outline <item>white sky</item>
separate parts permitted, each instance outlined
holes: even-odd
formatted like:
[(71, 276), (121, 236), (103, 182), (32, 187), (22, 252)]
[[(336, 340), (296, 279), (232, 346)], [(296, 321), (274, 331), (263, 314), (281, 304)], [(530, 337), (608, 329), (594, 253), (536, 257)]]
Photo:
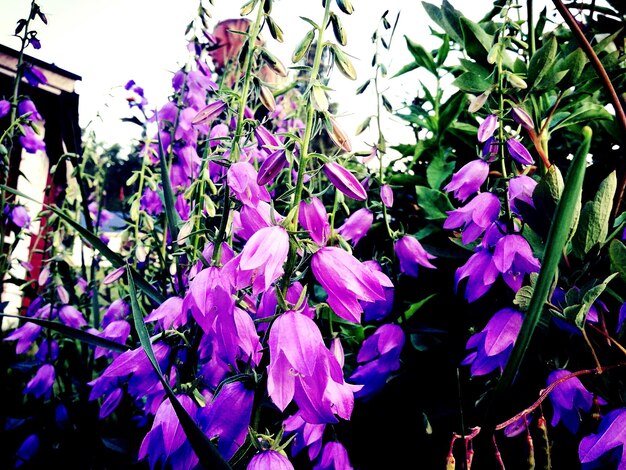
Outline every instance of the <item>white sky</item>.
[[(184, 34), (186, 25), (194, 18), (198, 5), (197, 0), (39, 0), (39, 5), (48, 18), (48, 26), (37, 20), (36, 27), (42, 46), (40, 50), (28, 49), (28, 54), (82, 76), (82, 82), (78, 84), (81, 128), (90, 125), (99, 140), (126, 146), (131, 139), (138, 136), (136, 126), (118, 121), (122, 117), (130, 115), (121, 88), (131, 78), (144, 88), (151, 106), (161, 107), (171, 91), (171, 75), (187, 56)], [(375, 99), (371, 85), (363, 95), (355, 96), (355, 89), (372, 75), (371, 60), (374, 49), (371, 37), (383, 12), (388, 8), (390, 21), (401, 11), (398, 28), (387, 62), (390, 76), (412, 59), (405, 45), (403, 34), (429, 49), (439, 47), (439, 40), (430, 35), (430, 26), (439, 29), (426, 14), (421, 2), (416, 0), (353, 0), (354, 14), (349, 16), (337, 11), (348, 34), (347, 52), (352, 55), (358, 76), (356, 81), (347, 80), (335, 69), (330, 80), (331, 99), (339, 103), (339, 119), (346, 132), (352, 134), (360, 122), (375, 110)], [(266, 29), (263, 33), (270, 48), (288, 67), (294, 46), (310, 27), (298, 17), (303, 15), (320, 22), (323, 11), (320, 0), (274, 0), (273, 17), (284, 31), (285, 42), (281, 44), (272, 39)], [(5, 0), (0, 3), (0, 42), (10, 47), (19, 48), (19, 42), (13, 35), (16, 22), (27, 14), (30, 4), (29, 0)], [(395, 108), (414, 97), (419, 86), (417, 71), (388, 81), (388, 97)], [(223, 19), (238, 17), (243, 0), (214, 0), (213, 7), (205, 0), (214, 24)], [(413, 142), (412, 134), (401, 119), (389, 117), (385, 122), (385, 134), (390, 145)], [(451, 1), (453, 5), (471, 19), (478, 20), (491, 8), (492, 2), (487, 0)], [(367, 132), (353, 140), (353, 150), (364, 150), (373, 134)], [(545, 1), (535, 1), (538, 12)], [(435, 4), (440, 5), (440, 0), (429, 0)]]

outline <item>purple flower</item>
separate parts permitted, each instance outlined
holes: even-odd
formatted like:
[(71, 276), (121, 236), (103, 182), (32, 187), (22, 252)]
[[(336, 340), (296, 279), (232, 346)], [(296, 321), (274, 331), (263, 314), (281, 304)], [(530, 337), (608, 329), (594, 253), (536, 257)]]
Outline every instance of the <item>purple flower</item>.
[(373, 302), (385, 299), (384, 287), (394, 287), (390, 279), (386, 276), (377, 276), (348, 252), (338, 247), (323, 247), (312, 256), (311, 268), (315, 277), (328, 294), (327, 302), (337, 315), (349, 321), (359, 323), (363, 309), (359, 301)]
[(465, 264), (457, 269), (455, 273), (455, 289), (457, 289), (460, 282), (463, 278), (468, 278), (465, 293), (465, 297), (468, 302), (473, 302), (484, 295), (495, 281), (499, 273), (493, 262), (493, 254), (490, 249), (479, 245), (476, 252), (468, 260)]
[(619, 458), (619, 462), (617, 467), (613, 466), (610, 468), (615, 468), (622, 469), (626, 468), (626, 408), (619, 408), (609, 412), (603, 417), (596, 434), (592, 434), (587, 436), (582, 439), (579, 445), (578, 452), (580, 461), (583, 465), (598, 461), (599, 460), (604, 462), (603, 455), (613, 450), (611, 457)]
[(513, 118), (517, 123), (521, 125), (527, 130), (534, 130), (534, 123), (532, 118), (524, 108), (520, 107), (514, 107), (510, 109)]
[(367, 208), (364, 207), (351, 214), (337, 230), (337, 233), (341, 235), (346, 241), (352, 241), (352, 245), (356, 246), (359, 240), (365, 236), (373, 223), (373, 213)]
[(5, 116), (9, 113), (10, 109), (11, 106), (9, 101), (5, 100), (0, 100), (0, 118), (1, 118)]
[(43, 364), (38, 370), (33, 378), (29, 381), (24, 389), (24, 395), (31, 393), (34, 397), (38, 398), (42, 397), (49, 398), (52, 393), (52, 387), (56, 376), (54, 368), (52, 364)]
[(23, 441), (19, 448), (16, 452), (15, 457), (16, 458), (15, 467), (17, 468), (28, 462), (35, 456), (39, 449), (40, 443), (39, 437), (35, 434), (31, 434)]
[(30, 322), (27, 322), (22, 326), (14, 330), (11, 334), (4, 338), (5, 341), (12, 341), (17, 340), (16, 349), (16, 354), (23, 354), (30, 348), (34, 341), (39, 335), (43, 328), (40, 326)]
[(334, 441), (330, 441), (325, 444), (320, 458), (316, 465), (313, 468), (313, 470), (352, 470), (353, 468), (350, 463), (348, 454), (345, 448), (341, 443)]
[(513, 212), (520, 215), (520, 209), (516, 206), (517, 200), (534, 208), (534, 203), (532, 197), (532, 195), (537, 183), (534, 179), (526, 175), (520, 175), (510, 179), (508, 189), (508, 198), (510, 207)]
[(287, 160), (284, 149), (279, 149), (268, 156), (264, 161), (259, 169), (257, 180), (257, 184), (262, 186), (273, 181), (276, 176), (280, 173), (287, 163)]
[(24, 70), (24, 78), (30, 86), (37, 87), (42, 84), (46, 84), (48, 81), (45, 75), (42, 70), (28, 63)]
[(251, 164), (247, 162), (239, 162), (234, 164), (228, 169), (227, 176), (228, 185), (235, 195), (242, 203), (255, 206), (261, 201), (269, 202), (271, 199), (267, 190), (264, 186), (260, 186), (257, 182), (257, 172)]
[(499, 368), (502, 372), (515, 343), (523, 321), (523, 314), (511, 308), (504, 308), (494, 314), (482, 331), (474, 334), (470, 337), (466, 345), (467, 350), (476, 349), (462, 361), (461, 365), (471, 365), (471, 374), (475, 376), (485, 375)]
[(337, 189), (350, 198), (363, 201), (367, 199), (367, 193), (361, 184), (351, 172), (342, 166), (334, 162), (329, 162), (324, 165), (323, 170), (330, 181), (335, 187)]
[(270, 449), (268, 450), (262, 451), (254, 455), (248, 464), (245, 470), (293, 470), (294, 468), (288, 458), (279, 452)]
[(46, 146), (44, 141), (34, 129), (30, 125), (22, 126), (23, 134), (19, 136), (19, 141), (24, 150), (28, 153), (34, 154), (40, 151), (44, 152), (46, 150)]
[(43, 117), (38, 111), (33, 101), (29, 99), (22, 99), (18, 104), (18, 115), (21, 116), (28, 114), (26, 119), (30, 121), (43, 121)]
[(162, 330), (175, 329), (187, 323), (187, 310), (183, 308), (183, 299), (179, 297), (170, 297), (161, 304), (148, 315), (144, 318), (144, 322), (158, 322)]
[(498, 124), (498, 119), (496, 115), (490, 114), (485, 118), (479, 126), (477, 136), (478, 140), (482, 143), (492, 136)]
[(116, 299), (110, 304), (102, 318), (101, 325), (105, 328), (110, 323), (114, 321), (125, 319), (130, 313), (130, 305), (122, 299)]
[(534, 160), (527, 149), (525, 148), (523, 144), (514, 138), (509, 138), (506, 143), (508, 151), (512, 158), (518, 162), (523, 165), (529, 165), (534, 164)]
[(311, 239), (321, 246), (325, 245), (330, 235), (330, 225), (328, 221), (328, 215), (322, 201), (318, 198), (314, 196), (310, 198), (310, 204), (305, 201), (301, 201), (298, 216), (299, 223), (310, 233)]
[[(191, 468), (199, 461), (192, 449), (169, 398), (167, 398), (160, 404), (155, 415), (152, 427), (142, 441), (137, 457), (140, 461), (147, 457), (151, 468), (155, 468), (160, 460), (163, 467), (168, 459), (173, 469), (180, 469)], [(186, 395), (178, 395), (177, 399), (186, 411), (193, 417), (198, 408), (192, 399)]]
[(460, 229), (462, 232), (462, 243), (468, 244), (477, 239), (489, 226), (495, 222), (500, 212), (500, 202), (497, 196), (489, 192), (485, 192), (479, 194), (463, 207), (457, 209), (452, 211), (447, 211), (448, 217), (444, 223), (442, 228), (449, 229)]
[(406, 235), (394, 243), (395, 253), (399, 260), (401, 272), (412, 277), (417, 277), (418, 273), (418, 264), (427, 268), (436, 269), (436, 267), (430, 263), (429, 259), (434, 259), (437, 257), (430, 254), (424, 249), (419, 241), (414, 236)]
[(489, 171), (489, 163), (481, 159), (477, 159), (466, 164), (453, 175), (451, 180), (443, 189), (449, 192), (454, 190), (454, 197), (463, 202), (469, 197), (478, 191), (487, 178)]
[(241, 289), (253, 285), (253, 295), (257, 295), (261, 292), (267, 290), (274, 281), (283, 274), (283, 265), (286, 261), (289, 250), (289, 236), (286, 230), (280, 226), (274, 226), (261, 229), (251, 236), (240, 254), (224, 267), (228, 272), (235, 268), (234, 288)]
[[(580, 410), (588, 414), (593, 404), (594, 395), (586, 389), (577, 377), (572, 377), (558, 384), (552, 391), (549, 396), (554, 411), (551, 426), (556, 427), (559, 422), (563, 422), (566, 427), (572, 434), (576, 434), (579, 428), (580, 422)], [(548, 386), (560, 379), (571, 374), (568, 370), (555, 370), (548, 376), (547, 383)]]
[(481, 154), (482, 159), (488, 162), (492, 162), (498, 157), (500, 150), (500, 144), (494, 137), (490, 137), (484, 144)]
[[(360, 302), (363, 308), (363, 318), (365, 322), (375, 321), (379, 321), (387, 317), (391, 313), (394, 302), (394, 287), (384, 287), (385, 300), (370, 302), (362, 301)], [(375, 260), (368, 260), (363, 262), (363, 265), (367, 267), (372, 271), (374, 275), (378, 277), (381, 283), (386, 283), (387, 276), (382, 271), (380, 264)]]
[(10, 218), (13, 224), (22, 229), (26, 227), (30, 224), (31, 220), (26, 208), (21, 205), (15, 205), (12, 209), (10, 213)]
[(503, 279), (510, 288), (515, 292), (519, 290), (527, 273), (536, 272), (540, 271), (540, 263), (538, 259), (534, 257), (529, 244), (521, 235), (514, 234), (504, 236), (497, 241), (493, 256), (493, 261), (495, 266), (502, 275)]
[(254, 390), (247, 387), (240, 381), (231, 381), (224, 384), (206, 407), (200, 409), (198, 416), (199, 424), (209, 439), (218, 437), (217, 449), (226, 460), (230, 459), (245, 441), (251, 416), (254, 397)]
[(304, 420), (299, 412), (298, 412), (284, 420), (285, 432), (289, 434), (295, 433), (291, 450), (292, 456), (297, 455), (303, 448), (308, 447), (308, 454), (309, 460), (313, 461), (319, 453), (322, 446), (322, 439), (326, 424), (315, 424), (309, 423)]
[(405, 342), (405, 334), (400, 326), (392, 324), (383, 324), (375, 332), (363, 342), (357, 356), (358, 365), (351, 376), (350, 381), (364, 386), (359, 391), (355, 392), (355, 397), (368, 399), (381, 390), (393, 372), (400, 368), (400, 355)]
[(212, 121), (222, 113), (227, 107), (226, 103), (222, 100), (218, 100), (211, 103), (195, 114), (191, 121), (191, 124), (198, 125), (208, 123)]
[(76, 329), (79, 329), (87, 325), (87, 322), (82, 313), (74, 307), (70, 305), (65, 305), (60, 308), (59, 313), (59, 320), (66, 325)]
[(393, 206), (394, 198), (393, 190), (390, 185), (385, 184), (381, 186), (380, 190), (380, 194), (381, 200), (385, 206), (385, 207), (389, 208)]

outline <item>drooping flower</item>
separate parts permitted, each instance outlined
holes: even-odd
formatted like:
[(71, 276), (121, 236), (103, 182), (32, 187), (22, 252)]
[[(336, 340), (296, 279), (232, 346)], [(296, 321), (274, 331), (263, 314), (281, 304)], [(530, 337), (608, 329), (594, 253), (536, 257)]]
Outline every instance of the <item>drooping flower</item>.
[(470, 365), (471, 374), (475, 376), (486, 375), (497, 369), (502, 372), (515, 343), (523, 321), (523, 314), (511, 308), (504, 308), (495, 313), (483, 329), (470, 337), (465, 348), (469, 350), (475, 349), (460, 364), (465, 365)]
[(351, 214), (337, 230), (337, 233), (341, 235), (346, 241), (351, 241), (353, 246), (356, 246), (360, 239), (366, 235), (372, 224), (374, 217), (372, 211), (365, 207), (364, 207)]
[(286, 456), (277, 451), (269, 449), (267, 450), (261, 451), (254, 455), (248, 464), (245, 470), (293, 470), (294, 467)]
[(267, 189), (257, 183), (257, 172), (253, 166), (247, 162), (237, 162), (228, 169), (227, 176), (228, 185), (240, 202), (253, 206), (256, 206), (261, 201), (269, 202), (271, 199)]
[(48, 398), (52, 395), (52, 387), (56, 376), (54, 366), (51, 364), (43, 364), (37, 371), (34, 377), (29, 381), (24, 389), (24, 394), (31, 394), (37, 398), (43, 397)]
[(303, 228), (309, 231), (311, 237), (315, 242), (321, 246), (325, 245), (330, 235), (330, 226), (327, 213), (323, 203), (319, 198), (312, 196), (308, 204), (305, 200), (301, 201), (298, 215), (298, 219)]
[(583, 438), (579, 445), (578, 452), (580, 461), (583, 465), (595, 463), (611, 464), (603, 458), (610, 451), (610, 457), (618, 458), (618, 462), (612, 461), (613, 465), (618, 464), (610, 468), (626, 469), (626, 408), (619, 408), (611, 411), (605, 415), (600, 423), (597, 433), (589, 435)]
[(7, 100), (0, 100), (0, 118), (1, 118), (5, 116), (9, 113), (10, 109), (11, 106), (9, 101)]
[(329, 441), (324, 446), (319, 460), (313, 468), (313, 470), (352, 470), (353, 468), (350, 463), (349, 457), (347, 451), (343, 445), (336, 441)]
[(507, 148), (512, 158), (518, 162), (523, 165), (530, 165), (534, 164), (534, 160), (529, 152), (523, 144), (519, 141), (514, 138), (511, 138), (506, 141)]
[(369, 302), (385, 299), (384, 287), (393, 287), (391, 280), (386, 276), (377, 276), (348, 252), (338, 247), (324, 247), (316, 252), (312, 257), (311, 268), (315, 277), (328, 294), (327, 302), (337, 315), (347, 320), (359, 323), (363, 309), (358, 300)]
[(21, 229), (25, 228), (30, 225), (31, 219), (25, 207), (21, 205), (17, 204), (11, 210), (10, 214), (10, 218), (13, 224)]
[(313, 461), (318, 455), (322, 446), (322, 439), (326, 424), (322, 423), (316, 424), (306, 422), (302, 417), (300, 412), (297, 412), (293, 415), (288, 417), (284, 422), (285, 431), (288, 435), (295, 434), (292, 444), (291, 452), (293, 457), (296, 455), (307, 446), (309, 460)]
[[(553, 407), (553, 417), (551, 422), (551, 426), (555, 427), (561, 421), (572, 434), (577, 434), (581, 420), (580, 411), (588, 413), (593, 405), (594, 395), (585, 388), (578, 377), (572, 377), (563, 381), (552, 390), (549, 397)], [(547, 386), (571, 374), (568, 370), (560, 369), (550, 373), (547, 380)]]
[(358, 398), (368, 399), (381, 390), (393, 372), (400, 368), (400, 357), (405, 341), (405, 334), (400, 326), (392, 324), (383, 324), (373, 334), (364, 341), (357, 355), (357, 363), (359, 364), (350, 377), (350, 381), (364, 386), (354, 394)]
[(40, 438), (35, 434), (30, 434), (22, 443), (18, 449), (15, 455), (15, 468), (18, 468), (32, 460), (39, 450), (40, 444)]
[(469, 197), (477, 193), (480, 188), (487, 178), (489, 171), (489, 163), (481, 159), (477, 159), (469, 162), (452, 175), (452, 179), (443, 189), (449, 192), (453, 191), (455, 198), (463, 202)]
[(526, 130), (534, 130), (534, 123), (532, 118), (524, 108), (520, 107), (511, 107), (511, 114), (513, 118), (517, 123), (522, 125)]
[[(379, 321), (387, 317), (391, 313), (394, 302), (394, 288), (392, 287), (385, 286), (384, 291), (385, 299), (372, 302), (362, 301), (360, 302), (363, 308), (363, 320), (366, 322), (375, 321)], [(386, 275), (384, 274), (380, 265), (377, 260), (368, 260), (363, 262), (363, 265), (370, 269), (379, 279), (381, 283), (386, 283)]]
[(396, 241), (394, 246), (396, 255), (399, 260), (401, 272), (412, 277), (417, 277), (418, 273), (418, 265), (420, 265), (427, 268), (436, 269), (436, 267), (430, 263), (429, 259), (434, 259), (437, 257), (427, 252), (416, 238), (410, 235), (406, 235)]
[(460, 229), (462, 232), (462, 242), (466, 244), (470, 243), (478, 238), (489, 226), (495, 222), (500, 212), (500, 202), (497, 196), (489, 192), (484, 192), (479, 194), (464, 206), (452, 211), (448, 211), (448, 217), (442, 226), (446, 229)]
[(46, 145), (44, 141), (40, 135), (29, 125), (25, 125), (21, 127), (23, 134), (19, 136), (19, 141), (24, 150), (28, 153), (36, 153), (40, 151), (44, 152), (46, 149)]
[(537, 185), (537, 181), (526, 175), (520, 175), (510, 179), (508, 187), (508, 198), (511, 211), (516, 214), (521, 215), (520, 209), (516, 205), (520, 203), (525, 204), (531, 207), (534, 207), (532, 196), (534, 190)]
[(534, 272), (538, 272), (540, 268), (540, 263), (538, 259), (534, 257), (532, 250), (525, 238), (520, 235), (514, 234), (504, 236), (498, 240), (495, 246), (493, 257), (493, 262), (495, 266), (501, 274), (503, 279), (510, 288), (515, 292), (521, 288), (525, 275)]
[(494, 114), (490, 114), (483, 120), (479, 126), (477, 136), (478, 140), (482, 143), (492, 136), (498, 124), (498, 117)]
[(340, 191), (348, 197), (357, 200), (363, 201), (367, 199), (367, 193), (361, 184), (351, 172), (337, 163), (333, 162), (329, 162), (324, 165), (323, 170), (325, 174), (333, 185)]

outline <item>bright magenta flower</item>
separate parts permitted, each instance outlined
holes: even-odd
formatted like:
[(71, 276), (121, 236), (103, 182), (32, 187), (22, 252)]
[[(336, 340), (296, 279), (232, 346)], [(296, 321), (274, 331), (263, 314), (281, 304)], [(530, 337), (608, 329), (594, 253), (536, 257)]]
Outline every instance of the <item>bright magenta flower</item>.
[(498, 124), (498, 119), (496, 115), (490, 113), (479, 126), (478, 131), (477, 137), (480, 143), (485, 142), (488, 138), (492, 136)]
[(436, 267), (430, 263), (429, 259), (434, 259), (437, 257), (430, 254), (424, 249), (419, 241), (414, 237), (410, 235), (406, 235), (396, 241), (394, 246), (396, 254), (399, 260), (401, 272), (412, 277), (417, 277), (418, 273), (418, 265), (420, 265), (427, 268), (436, 269)]
[(262, 451), (254, 455), (245, 470), (293, 470), (294, 468), (288, 458), (279, 452), (269, 449), (271, 450)]
[(489, 163), (481, 159), (477, 159), (470, 162), (465, 165), (452, 175), (452, 179), (443, 189), (449, 192), (453, 191), (455, 198), (463, 202), (469, 197), (477, 193), (480, 188), (487, 178), (489, 171)]
[(513, 159), (523, 165), (530, 165), (534, 164), (534, 160), (529, 152), (523, 144), (514, 138), (511, 138), (506, 141), (506, 143), (509, 153)]
[(352, 470), (353, 468), (350, 463), (349, 457), (346, 449), (341, 443), (334, 441), (330, 441), (325, 444), (320, 458), (317, 464), (313, 468), (313, 470)]
[(626, 467), (626, 408), (619, 408), (611, 411), (603, 417), (596, 434), (592, 434), (585, 437), (580, 442), (578, 451), (580, 461), (583, 465), (594, 463), (603, 465), (596, 465), (591, 468), (610, 468), (622, 470)]
[(367, 193), (361, 184), (351, 172), (342, 166), (334, 162), (329, 162), (324, 165), (323, 170), (330, 181), (336, 188), (350, 198), (363, 201), (367, 199)]
[(346, 241), (352, 241), (352, 245), (356, 246), (359, 240), (365, 236), (372, 225), (374, 218), (372, 211), (365, 207), (364, 207), (351, 214), (337, 230), (337, 233), (341, 235)]
[(305, 201), (301, 201), (298, 216), (299, 223), (310, 233), (311, 239), (321, 246), (325, 245), (330, 235), (330, 226), (327, 213), (323, 203), (318, 197), (310, 197), (310, 204)]
[(380, 194), (381, 200), (386, 207), (389, 208), (393, 206), (394, 198), (393, 189), (388, 185), (386, 184), (381, 186), (380, 190)]
[(477, 239), (491, 225), (495, 222), (500, 212), (500, 202), (497, 196), (489, 192), (485, 192), (479, 194), (464, 206), (452, 211), (447, 211), (448, 217), (442, 226), (446, 229), (460, 229), (462, 232), (462, 243), (468, 244)]
[(358, 323), (361, 321), (361, 314), (364, 310), (358, 300), (370, 302), (385, 300), (385, 294), (384, 287), (394, 287), (390, 279), (385, 275), (377, 276), (348, 252), (338, 247), (324, 247), (312, 255), (311, 268), (315, 277), (328, 294), (327, 302), (336, 314), (344, 319)]

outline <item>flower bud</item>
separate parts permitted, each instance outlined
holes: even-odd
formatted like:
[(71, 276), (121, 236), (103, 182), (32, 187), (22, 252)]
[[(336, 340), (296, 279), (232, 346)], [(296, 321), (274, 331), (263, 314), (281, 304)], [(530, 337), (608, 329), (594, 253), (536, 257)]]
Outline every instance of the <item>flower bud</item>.
[(511, 86), (518, 89), (525, 89), (527, 88), (527, 84), (522, 78), (517, 75), (511, 73), (507, 73), (506, 77)]
[(336, 188), (348, 197), (357, 200), (367, 200), (367, 193), (361, 184), (351, 172), (339, 164), (333, 162), (329, 162), (324, 165), (323, 170), (327, 177)]
[(513, 107), (511, 110), (512, 115), (514, 120), (528, 130), (534, 130), (534, 123), (532, 118), (527, 112), (524, 108), (518, 107)]
[(220, 99), (216, 101), (211, 103), (201, 110), (196, 115), (191, 122), (194, 125), (198, 125), (206, 123), (214, 119), (226, 109), (226, 103)]
[(346, 152), (351, 152), (352, 149), (350, 141), (347, 135), (339, 125), (335, 118), (331, 114), (327, 114), (331, 124), (331, 128), (329, 131), (327, 128), (330, 137), (337, 146)]

